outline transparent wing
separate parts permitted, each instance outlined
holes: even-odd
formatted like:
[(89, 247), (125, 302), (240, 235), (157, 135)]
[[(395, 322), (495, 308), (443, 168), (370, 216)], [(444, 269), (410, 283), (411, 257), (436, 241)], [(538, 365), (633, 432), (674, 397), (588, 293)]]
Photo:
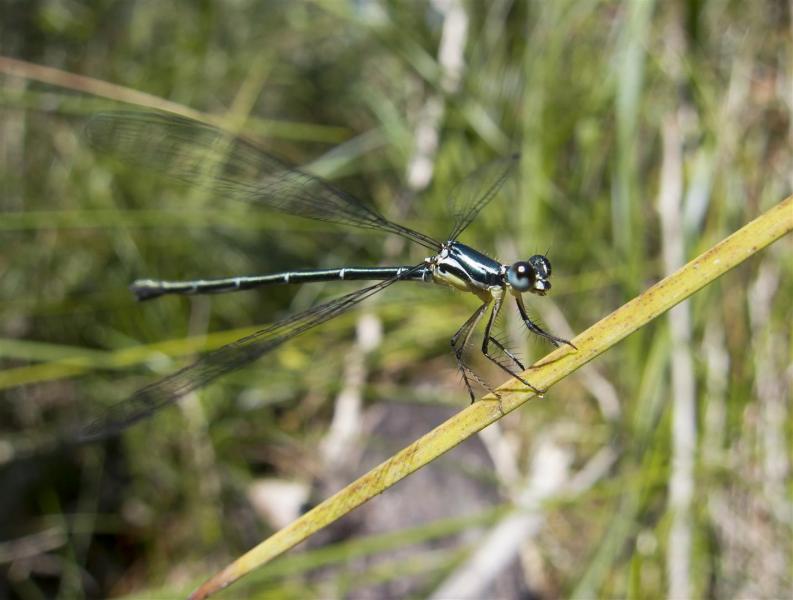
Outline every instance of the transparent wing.
[(503, 184), (511, 175), (520, 158), (519, 154), (514, 154), (509, 157), (495, 160), (474, 171), (455, 187), (449, 199), (449, 214), (453, 222), (453, 227), (448, 237), (450, 241), (456, 240), (466, 227), (475, 219), (478, 214), (495, 196)]
[(269, 154), (243, 137), (236, 137), (206, 124), (174, 115), (149, 112), (115, 112), (100, 114), (90, 119), (86, 126), (86, 134), (90, 144), (99, 151), (158, 172), (183, 183), (205, 187), (220, 197), (262, 206), (269, 209), (308, 218), (394, 233), (433, 250), (439, 249), (440, 244), (429, 236), (390, 221), (366, 204), (317, 177), (308, 174)]
[(116, 434), (140, 420), (146, 418), (185, 395), (206, 385), (225, 374), (245, 366), (298, 335), (347, 311), (360, 302), (424, 266), (420, 264), (396, 277), (353, 292), (289, 317), (270, 326), (203, 356), (192, 364), (158, 381), (139, 390), (128, 398), (107, 408), (104, 413), (89, 423), (70, 438), (75, 444), (99, 440)]

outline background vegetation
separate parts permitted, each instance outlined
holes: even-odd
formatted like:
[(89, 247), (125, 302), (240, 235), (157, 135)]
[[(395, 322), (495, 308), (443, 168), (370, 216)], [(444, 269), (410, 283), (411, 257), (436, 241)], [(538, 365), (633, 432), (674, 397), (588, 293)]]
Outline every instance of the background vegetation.
[[(373, 203), (388, 216), (442, 237), (449, 191), (470, 169), (517, 149), (523, 156), (515, 180), (465, 234), (464, 241), (508, 262), (547, 250), (554, 265), (553, 294), (530, 305), (551, 331), (570, 337), (789, 194), (793, 183), (791, 7), (789, 3), (709, 1), (410, 2), (270, 1), (203, 2), (3, 0), (0, 54), (31, 63), (0, 62), (0, 428), (0, 595), (29, 598), (183, 593), (296, 514), (412, 440), (468, 401), (448, 350), (448, 339), (475, 308), (474, 299), (437, 289), (396, 285), (359, 311), (310, 332), (254, 366), (231, 375), (114, 440), (53, 455), (19, 458), (41, 439), (78, 423), (213, 346), (351, 288), (336, 284), (137, 304), (125, 288), (137, 277), (195, 278), (297, 267), (417, 263), (425, 254), (393, 240), (247, 210), (92, 154), (81, 133), (85, 119), (97, 111), (140, 106), (202, 111)], [(594, 364), (345, 519), (341, 526), (235, 588), (280, 597), (450, 594), (473, 573), (484, 595), (785, 597), (793, 568), (791, 372), (792, 242), (787, 238), (638, 333)], [(511, 313), (502, 323), (504, 338), (532, 359), (546, 351)], [(480, 556), (486, 547), (501, 567), (488, 573)], [(482, 364), (482, 373), (495, 384), (504, 378)]]

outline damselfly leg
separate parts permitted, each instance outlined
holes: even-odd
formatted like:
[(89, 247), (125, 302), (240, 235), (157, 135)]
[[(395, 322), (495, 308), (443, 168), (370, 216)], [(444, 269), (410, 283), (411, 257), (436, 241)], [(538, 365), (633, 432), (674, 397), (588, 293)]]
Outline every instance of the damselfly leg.
[(469, 342), (473, 332), (476, 326), (489, 305), (489, 303), (483, 303), (460, 328), (451, 339), (450, 344), (454, 352), (458, 369), (461, 373), (472, 403), (476, 400), (470, 381), (472, 379), (490, 392), (497, 395), (494, 389), (486, 382), (482, 379), (467, 365), (463, 359), (465, 349)]
[[(482, 353), (492, 362), (498, 366), (507, 373), (520, 381), (534, 392), (541, 395), (543, 392), (528, 382), (518, 373), (504, 364), (489, 353), (489, 345), (492, 340), (492, 327), (500, 311), (504, 299), (498, 296), (494, 301), (494, 305), (487, 322), (483, 339), (482, 348)], [(514, 358), (511, 353), (507, 352), (508, 356), (517, 362)], [(497, 345), (504, 349), (503, 345), (499, 344)]]
[(543, 329), (538, 325), (532, 321), (527, 312), (523, 300), (520, 296), (516, 296), (516, 302), (521, 316), (524, 323), (531, 332), (547, 340), (555, 346), (557, 347), (563, 344), (567, 345), (576, 350), (578, 349), (573, 343), (568, 340), (553, 335)]

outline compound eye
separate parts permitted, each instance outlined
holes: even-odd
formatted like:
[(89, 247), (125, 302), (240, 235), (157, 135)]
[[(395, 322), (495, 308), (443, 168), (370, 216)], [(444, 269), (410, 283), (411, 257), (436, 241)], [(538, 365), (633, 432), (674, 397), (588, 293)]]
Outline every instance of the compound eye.
[(529, 260), (530, 265), (534, 268), (539, 278), (546, 279), (551, 276), (552, 269), (550, 261), (544, 255), (534, 255)]
[(507, 279), (510, 285), (517, 290), (523, 292), (527, 291), (532, 287), (535, 273), (533, 268), (528, 262), (520, 261), (511, 265), (507, 271)]

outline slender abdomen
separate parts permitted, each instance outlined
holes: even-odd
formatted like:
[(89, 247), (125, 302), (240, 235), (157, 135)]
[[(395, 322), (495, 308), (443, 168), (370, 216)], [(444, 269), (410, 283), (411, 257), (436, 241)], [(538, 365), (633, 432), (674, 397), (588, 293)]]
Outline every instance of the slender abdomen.
[(145, 300), (168, 294), (192, 295), (197, 294), (213, 294), (252, 289), (270, 285), (298, 284), (325, 281), (384, 280), (399, 277), (409, 281), (429, 281), (430, 277), (429, 269), (422, 267), (417, 269), (410, 266), (398, 267), (348, 267), (344, 268), (291, 271), (263, 275), (235, 277), (219, 279), (184, 281), (140, 280), (134, 282), (130, 287), (135, 294), (138, 300)]

